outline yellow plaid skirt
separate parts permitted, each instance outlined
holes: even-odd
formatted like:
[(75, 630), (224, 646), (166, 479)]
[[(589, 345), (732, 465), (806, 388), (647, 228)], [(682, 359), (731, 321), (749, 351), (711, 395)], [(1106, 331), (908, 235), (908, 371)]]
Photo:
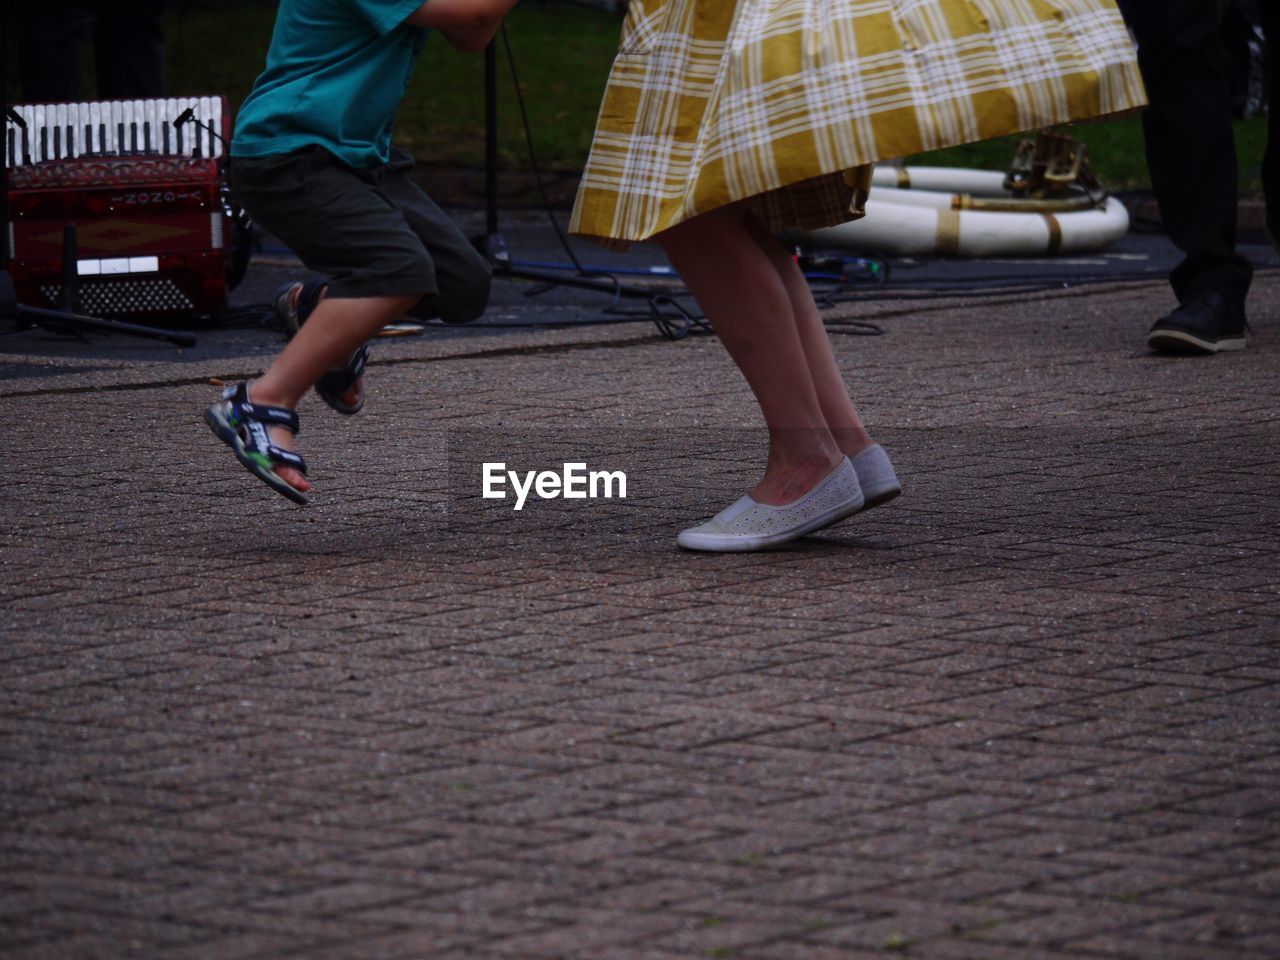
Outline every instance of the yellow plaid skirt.
[(1138, 107), (1146, 102), (1131, 42), (1114, 0), (733, 0), (631, 0), (571, 221), (571, 231), (616, 245), (644, 239), (702, 213), (743, 200), (772, 228), (816, 229), (858, 217), (869, 186), (869, 163)]

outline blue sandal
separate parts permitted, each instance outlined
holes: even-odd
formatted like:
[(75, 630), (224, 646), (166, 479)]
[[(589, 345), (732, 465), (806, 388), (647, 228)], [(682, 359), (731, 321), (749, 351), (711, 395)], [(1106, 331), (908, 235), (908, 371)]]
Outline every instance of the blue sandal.
[[(341, 398), (363, 377), (369, 358), (368, 344), (360, 347), (344, 367), (336, 368), (323, 375), (315, 385), (316, 392), (326, 404), (340, 414), (350, 416), (360, 412), (365, 404), (363, 390), (356, 404), (348, 404)], [(314, 280), (304, 283), (294, 281), (285, 284), (277, 290), (274, 299), (274, 308), (289, 338), (296, 334), (319, 302), (321, 294), (327, 285), (324, 280)]]
[(365, 398), (363, 389), (356, 404), (348, 404), (341, 398), (363, 377), (369, 358), (369, 350), (367, 344), (361, 346), (345, 367), (332, 370), (323, 375), (315, 385), (315, 391), (326, 404), (340, 414), (350, 416), (358, 413), (363, 409)]
[(226, 388), (222, 400), (206, 410), (205, 420), (216, 435), (233, 450), (238, 460), (253, 474), (293, 502), (305, 506), (307, 498), (274, 471), (276, 465), (290, 466), (305, 475), (307, 471), (305, 460), (296, 453), (282, 448), (271, 442), (267, 427), (282, 427), (295, 434), (299, 431), (299, 421), (296, 412), (285, 408), (256, 404), (248, 399), (247, 382)]

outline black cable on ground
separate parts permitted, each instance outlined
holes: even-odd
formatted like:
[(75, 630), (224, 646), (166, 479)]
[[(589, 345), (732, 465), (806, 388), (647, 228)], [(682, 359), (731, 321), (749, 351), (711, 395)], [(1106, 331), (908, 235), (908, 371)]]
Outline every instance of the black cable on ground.
[[(959, 278), (955, 280), (920, 281), (913, 284), (909, 282), (900, 287), (880, 288), (873, 292), (859, 292), (849, 288), (839, 288), (821, 293), (819, 300), (829, 306), (839, 303), (956, 299), (965, 299), (1051, 292), (1098, 285), (1165, 281), (1169, 272), (1162, 270), (1137, 271), (1075, 275), (1043, 273), (1017, 276)], [(1256, 266), (1255, 275), (1280, 270), (1280, 266)]]
[[(883, 303), (940, 300), (962, 300), (1029, 295), (1107, 284), (1163, 281), (1168, 276), (1166, 271), (1144, 270), (1106, 274), (1064, 275), (1043, 273), (981, 277), (902, 282), (893, 286), (876, 284), (864, 291), (845, 285), (814, 292), (818, 305), (829, 308), (848, 303)], [(690, 334), (714, 334), (702, 315), (695, 315), (678, 301), (691, 295), (682, 287), (671, 287), (655, 293), (645, 301), (646, 309), (638, 310), (623, 308), (621, 299), (604, 309), (606, 319), (565, 321), (561, 323), (527, 322), (479, 323), (478, 329), (568, 328), (582, 326), (608, 326), (642, 322), (652, 323), (666, 339), (679, 339)], [(260, 303), (231, 308), (222, 314), (220, 327), (241, 329), (264, 329), (284, 334), (271, 303)], [(886, 332), (877, 323), (866, 319), (826, 319), (825, 324), (843, 335), (876, 336)], [(1257, 266), (1256, 273), (1280, 272), (1280, 266)], [(528, 292), (534, 296), (552, 288), (548, 283)]]
[[(1105, 284), (1161, 281), (1167, 278), (1166, 271), (1131, 271), (1122, 273), (1068, 276), (1049, 274), (1029, 274), (1024, 280), (1011, 275), (950, 280), (909, 282), (893, 287), (877, 286), (862, 293), (846, 286), (815, 291), (815, 300), (821, 307), (830, 308), (843, 304), (982, 299), (1044, 293)], [(679, 302), (679, 298), (691, 296), (686, 289), (673, 287), (648, 297), (643, 310), (625, 309), (619, 301), (604, 309), (607, 318), (546, 323), (533, 321), (478, 324), (477, 329), (555, 329), (620, 325), (643, 322), (653, 324), (665, 339), (680, 339), (685, 336), (715, 334), (703, 316), (693, 314)], [(223, 329), (260, 329), (285, 334), (271, 303), (258, 303), (229, 308), (220, 315), (217, 325)], [(879, 324), (867, 319), (827, 319), (823, 322), (834, 333), (849, 336), (880, 336), (886, 332)], [(1280, 266), (1257, 266), (1256, 273), (1280, 272)], [(529, 293), (536, 294), (551, 288), (548, 284)], [(26, 331), (5, 331), (4, 336)]]

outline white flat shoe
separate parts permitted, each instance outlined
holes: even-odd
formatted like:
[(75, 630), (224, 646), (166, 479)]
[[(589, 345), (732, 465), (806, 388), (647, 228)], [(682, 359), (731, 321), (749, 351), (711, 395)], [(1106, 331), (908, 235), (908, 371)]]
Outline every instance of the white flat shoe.
[(682, 531), (676, 539), (680, 547), (691, 550), (722, 552), (754, 551), (780, 545), (826, 527), (862, 509), (864, 501), (856, 470), (847, 457), (809, 492), (793, 503), (779, 506), (758, 503), (746, 495), (702, 525)]
[(895, 498), (902, 492), (902, 488), (888, 456), (879, 444), (873, 444), (851, 459), (864, 496), (863, 510), (883, 504)]

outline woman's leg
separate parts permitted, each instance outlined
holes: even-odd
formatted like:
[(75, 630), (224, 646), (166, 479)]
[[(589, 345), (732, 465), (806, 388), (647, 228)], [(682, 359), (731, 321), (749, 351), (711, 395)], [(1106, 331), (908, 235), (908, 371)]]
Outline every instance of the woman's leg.
[[(257, 403), (295, 409), (302, 397), (324, 373), (345, 363), (360, 346), (388, 323), (404, 315), (418, 301), (418, 297), (370, 297), (366, 298), (326, 298), (320, 302), (306, 322), (264, 374), (250, 384), (249, 399)], [(286, 482), (301, 491), (309, 490), (310, 485), (301, 473), (287, 466), (279, 466), (275, 470)], [(271, 428), (272, 442), (285, 449), (293, 449), (292, 434), (281, 428)]]
[(782, 277), (747, 229), (742, 210), (726, 208), (698, 216), (656, 236), (672, 264), (693, 294), (759, 402), (769, 432), (770, 448), (765, 475), (750, 493), (755, 500), (769, 504), (788, 504), (806, 493), (838, 465), (843, 456), (828, 426), (813, 380), (788, 291)]
[(747, 216), (746, 226), (754, 242), (758, 245), (777, 273), (787, 291), (800, 340), (825, 421), (843, 454), (853, 457), (871, 445), (872, 441), (852, 401), (835, 359), (830, 339), (808, 282), (792, 256), (756, 217)]

